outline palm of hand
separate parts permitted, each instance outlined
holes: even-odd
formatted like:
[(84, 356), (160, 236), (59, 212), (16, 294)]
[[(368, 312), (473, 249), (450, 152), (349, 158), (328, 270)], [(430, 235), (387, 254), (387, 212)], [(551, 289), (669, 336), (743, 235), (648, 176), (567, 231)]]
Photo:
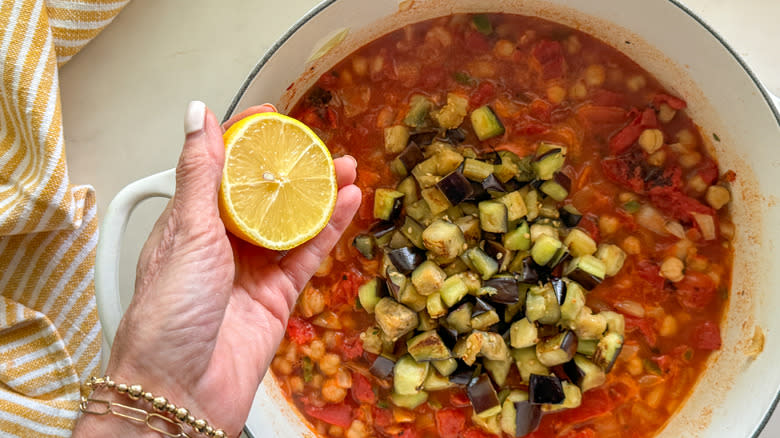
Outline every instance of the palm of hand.
[(202, 138), (187, 140), (203, 142), (201, 149), (185, 146), (177, 171), (177, 194), (156, 224), (142, 251), (137, 274), (136, 293), (118, 331), (107, 372), (119, 382), (125, 376), (159, 394), (168, 396), (173, 403), (188, 408), (194, 416), (205, 418), (235, 437), (244, 423), (256, 390), (283, 335), (287, 319), (300, 291), (348, 225), (360, 202), (360, 191), (351, 184), (355, 177), (354, 162), (348, 158), (335, 160), (340, 189), (335, 212), (329, 225), (315, 238), (285, 255), (253, 246), (228, 234), (219, 218), (216, 197), (224, 156), (220, 126), (209, 112)]

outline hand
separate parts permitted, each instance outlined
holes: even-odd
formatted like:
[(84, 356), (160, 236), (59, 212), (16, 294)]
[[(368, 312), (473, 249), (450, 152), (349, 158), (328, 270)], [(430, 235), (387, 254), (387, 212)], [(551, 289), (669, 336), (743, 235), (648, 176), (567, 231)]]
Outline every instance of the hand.
[[(338, 200), (330, 223), (312, 240), (284, 254), (253, 246), (227, 233), (219, 217), (217, 198), (224, 160), (223, 130), (237, 120), (256, 112), (275, 111), (271, 105), (250, 108), (220, 127), (214, 115), (206, 109), (204, 128), (187, 135), (177, 169), (175, 195), (157, 222), (141, 253), (137, 271), (135, 294), (118, 330), (106, 373), (117, 383), (140, 384), (147, 391), (167, 397), (171, 403), (188, 409), (197, 418), (205, 418), (214, 428), (222, 428), (232, 437), (237, 437), (246, 420), (254, 395), (283, 336), (288, 316), (300, 292), (347, 227), (360, 204), (361, 193), (353, 184), (356, 174), (356, 161), (350, 156), (334, 159), (339, 188)], [(94, 433), (99, 424), (108, 425), (106, 418), (93, 420), (89, 414), (81, 420), (74, 435)], [(110, 422), (115, 427), (134, 427)], [(114, 398), (122, 404), (128, 398)], [(137, 427), (134, 434), (143, 432)]]

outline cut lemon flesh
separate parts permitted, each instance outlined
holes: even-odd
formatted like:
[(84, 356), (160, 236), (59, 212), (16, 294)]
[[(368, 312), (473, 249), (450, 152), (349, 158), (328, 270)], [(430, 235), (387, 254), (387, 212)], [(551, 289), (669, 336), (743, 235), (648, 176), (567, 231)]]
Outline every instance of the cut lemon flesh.
[(327, 148), (311, 129), (295, 119), (276, 113), (267, 112), (251, 115), (233, 124), (224, 134), (226, 156), (219, 196), (220, 213), (227, 229), (240, 238), (256, 245), (276, 250), (290, 249), (305, 242), (313, 237), (327, 225), (334, 208), (337, 196), (337, 184), (333, 160)]

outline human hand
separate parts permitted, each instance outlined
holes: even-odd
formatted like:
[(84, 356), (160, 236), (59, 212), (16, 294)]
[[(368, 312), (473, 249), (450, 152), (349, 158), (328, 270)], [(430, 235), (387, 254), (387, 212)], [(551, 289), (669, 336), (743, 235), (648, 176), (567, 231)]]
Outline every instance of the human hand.
[[(221, 427), (232, 437), (237, 436), (246, 420), (253, 398), (284, 333), (288, 316), (301, 290), (348, 226), (360, 203), (361, 193), (353, 184), (356, 174), (356, 161), (348, 156), (334, 160), (339, 187), (338, 200), (329, 224), (315, 238), (285, 254), (253, 246), (227, 233), (219, 216), (217, 198), (224, 160), (223, 130), (239, 119), (258, 112), (275, 111), (270, 104), (251, 108), (220, 127), (214, 115), (197, 101), (189, 105), (187, 117), (198, 127), (199, 120), (205, 121), (201, 128), (188, 133), (177, 168), (175, 195), (157, 222), (141, 253), (137, 270), (135, 295), (118, 329), (106, 373), (116, 382), (142, 385), (144, 390), (167, 397), (170, 402), (188, 409), (197, 418), (205, 418), (214, 428)], [(74, 435), (94, 433), (98, 423), (84, 424), (92, 415), (79, 422)], [(105, 425), (110, 424), (104, 419), (97, 419)]]

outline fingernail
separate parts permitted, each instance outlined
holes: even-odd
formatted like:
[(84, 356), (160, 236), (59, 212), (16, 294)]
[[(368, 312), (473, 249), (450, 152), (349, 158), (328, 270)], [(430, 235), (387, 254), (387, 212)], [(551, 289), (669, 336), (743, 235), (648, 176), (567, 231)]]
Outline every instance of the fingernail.
[(268, 109), (272, 112), (278, 112), (277, 108), (272, 104), (268, 103), (266, 103), (260, 106), (266, 108), (264, 109)]
[(191, 101), (188, 105), (185, 113), (184, 122), (185, 135), (200, 131), (204, 128), (206, 107), (205, 103), (201, 101)]
[(358, 163), (354, 157), (350, 155), (345, 155), (345, 157), (349, 158), (352, 162), (353, 163), (353, 167), (357, 168)]

